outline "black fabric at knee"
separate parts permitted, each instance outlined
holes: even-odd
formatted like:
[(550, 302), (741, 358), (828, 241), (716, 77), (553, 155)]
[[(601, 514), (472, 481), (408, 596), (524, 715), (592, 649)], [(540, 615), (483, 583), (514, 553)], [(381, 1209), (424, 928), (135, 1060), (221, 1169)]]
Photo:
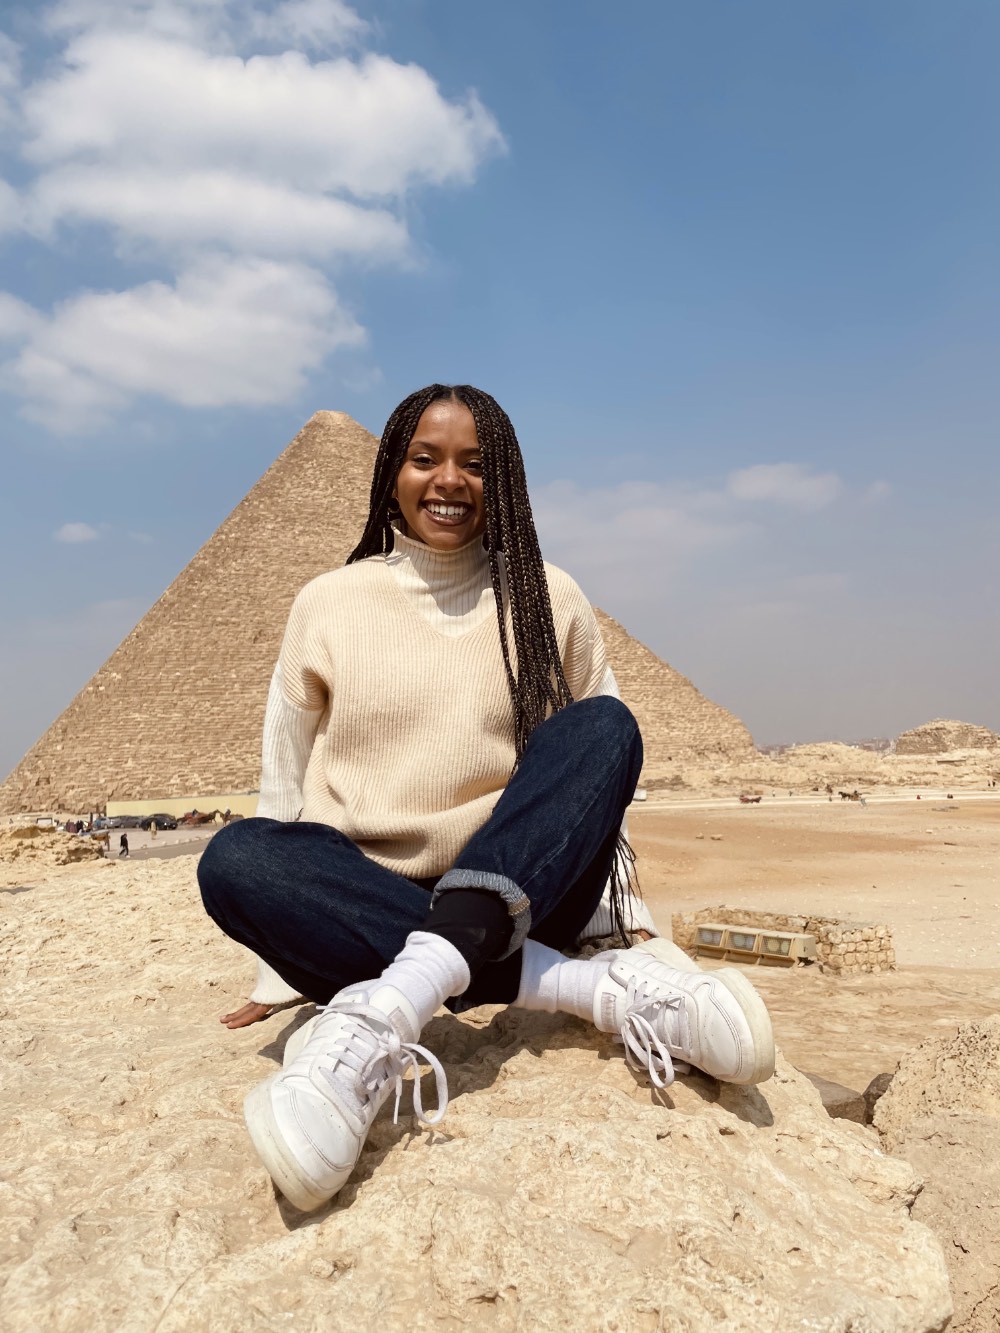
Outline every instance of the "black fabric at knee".
[(447, 939), (463, 956), (473, 977), (484, 965), (501, 957), (509, 945), (513, 931), (513, 922), (505, 902), (494, 892), (478, 889), (454, 889), (442, 895), (434, 904), (422, 929)]
[(518, 950), (498, 961), (486, 964), (472, 979), (469, 987), (462, 995), (446, 1000), (446, 1007), (454, 1013), (458, 1014), (481, 1005), (511, 1005), (519, 995), (523, 957), (523, 950)]

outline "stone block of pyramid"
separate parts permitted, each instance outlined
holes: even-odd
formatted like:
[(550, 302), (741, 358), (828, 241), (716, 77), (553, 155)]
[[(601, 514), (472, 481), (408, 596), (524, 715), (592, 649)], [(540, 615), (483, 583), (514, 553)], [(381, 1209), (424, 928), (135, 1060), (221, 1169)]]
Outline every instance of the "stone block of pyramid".
[[(262, 721), (269, 681), (291, 603), (298, 590), (317, 574), (343, 564), (363, 529), (377, 441), (345, 413), (323, 411), (313, 417), (0, 787), (0, 812), (54, 809), (82, 812), (114, 800), (207, 795), (256, 789), (259, 785)], [(622, 694), (641, 722), (649, 767), (748, 754), (754, 749), (747, 729), (603, 613), (598, 613)]]

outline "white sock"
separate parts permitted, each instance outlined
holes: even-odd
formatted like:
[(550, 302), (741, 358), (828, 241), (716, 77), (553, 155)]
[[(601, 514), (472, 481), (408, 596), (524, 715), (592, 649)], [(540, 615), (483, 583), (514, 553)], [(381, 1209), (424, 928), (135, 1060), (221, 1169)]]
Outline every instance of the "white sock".
[(569, 959), (557, 951), (528, 938), (523, 946), (520, 988), (513, 1005), (536, 1011), (566, 1013), (592, 1022), (596, 987), (609, 971), (609, 959)]
[(416, 1012), (421, 1029), (448, 998), (463, 993), (470, 985), (470, 974), (467, 962), (459, 951), (449, 941), (438, 935), (415, 930), (408, 936), (402, 950), (377, 979), (347, 988), (342, 994), (352, 994), (361, 990), (370, 995), (383, 986), (391, 986), (405, 996)]

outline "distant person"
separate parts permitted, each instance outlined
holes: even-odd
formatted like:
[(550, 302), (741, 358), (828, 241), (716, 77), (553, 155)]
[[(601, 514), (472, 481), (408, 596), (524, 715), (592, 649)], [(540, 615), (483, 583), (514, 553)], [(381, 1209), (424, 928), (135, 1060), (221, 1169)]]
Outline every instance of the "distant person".
[[(289, 1041), (284, 1069), (249, 1092), (244, 1113), (254, 1146), (281, 1191), (300, 1210), (319, 1208), (347, 1182), (378, 1110), (419, 1058), (431, 1064), (438, 1084), (438, 1111), (425, 1117), (414, 1085), (417, 1117), (437, 1124), (447, 1105), (445, 1074), (437, 1057), (416, 1044), (423, 1027), (444, 1002), (456, 1013), (488, 1002), (575, 1016), (622, 1037), (626, 1058), (662, 1088), (673, 1080), (675, 1059), (737, 1084), (761, 1082), (773, 1072), (773, 1035), (764, 1003), (739, 971), (677, 971), (656, 956), (657, 941), (580, 960), (562, 954), (584, 933), (621, 933), (638, 911), (625, 873), (632, 854), (619, 831), (641, 769), (642, 743), (634, 717), (619, 700), (594, 612), (572, 578), (541, 561), (515, 429), (494, 398), (476, 388), (434, 385), (411, 395), (390, 415), (376, 459), (368, 523), (346, 566), (312, 580), (294, 601), (270, 690), (264, 724), (260, 816), (221, 827), (200, 859), (198, 875), (206, 910), (226, 933), (254, 951), (285, 985), (280, 998), (303, 994), (325, 1007)], [(236, 1027), (259, 1016), (253, 1004), (224, 1019)]]
[(158, 832), (158, 826), (155, 818), (151, 820), (150, 827), (150, 833), (151, 839), (156, 839)]
[(127, 833), (123, 832), (120, 836), (119, 845), (120, 845), (119, 858), (129, 858), (129, 845)]

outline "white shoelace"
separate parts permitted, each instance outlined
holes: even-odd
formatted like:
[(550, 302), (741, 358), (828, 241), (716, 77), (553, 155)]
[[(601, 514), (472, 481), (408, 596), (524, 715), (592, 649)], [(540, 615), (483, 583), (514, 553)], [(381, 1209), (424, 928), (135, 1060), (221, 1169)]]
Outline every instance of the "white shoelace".
[[(355, 1020), (330, 1047), (320, 1065), (321, 1071), (336, 1091), (341, 1092), (342, 1083), (337, 1074), (338, 1066), (343, 1065), (353, 1074), (359, 1090), (356, 1096), (374, 1098), (389, 1079), (395, 1079), (394, 1123), (398, 1123), (399, 1109), (403, 1091), (403, 1076), (409, 1070), (413, 1071), (412, 1104), (418, 1120), (431, 1127), (440, 1123), (448, 1108), (448, 1093), (446, 1075), (440, 1062), (431, 1052), (419, 1044), (402, 1041), (386, 1015), (374, 1007), (357, 1003), (332, 1001), (322, 1013), (341, 1013)], [(422, 1105), (420, 1059), (426, 1062), (434, 1073), (438, 1106), (433, 1115), (425, 1115)]]
[[(686, 1073), (690, 1067), (679, 1061), (676, 1066), (656, 1027), (670, 1013), (676, 1029), (686, 1018), (682, 995), (668, 998), (658, 994), (647, 982), (634, 979), (629, 983), (626, 993), (626, 1008), (619, 1034), (624, 1045), (627, 1063), (633, 1068), (645, 1070), (655, 1086), (662, 1089), (668, 1087), (675, 1079), (676, 1072)], [(678, 1047), (682, 1043), (675, 1039), (671, 1044)]]

